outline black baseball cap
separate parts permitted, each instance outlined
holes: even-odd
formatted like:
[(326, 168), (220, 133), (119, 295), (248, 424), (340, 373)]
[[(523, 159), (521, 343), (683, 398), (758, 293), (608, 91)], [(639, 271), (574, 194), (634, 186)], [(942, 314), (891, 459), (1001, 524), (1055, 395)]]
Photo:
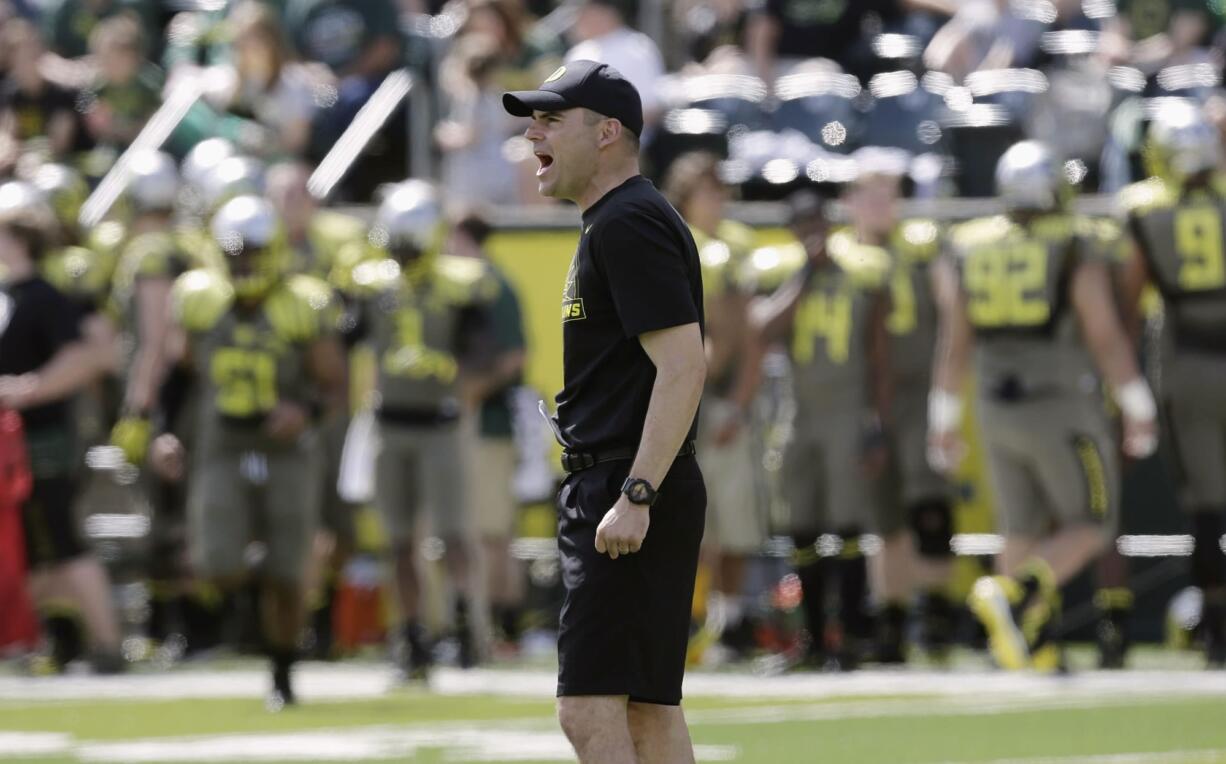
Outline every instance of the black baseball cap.
[(538, 90), (509, 92), (503, 94), (503, 105), (507, 112), (517, 117), (530, 117), (533, 111), (557, 111), (575, 108), (586, 108), (608, 117), (619, 120), (623, 126), (639, 136), (642, 132), (643, 122), (641, 99), (637, 89), (615, 69), (607, 64), (584, 60), (575, 60), (561, 66), (543, 82)]

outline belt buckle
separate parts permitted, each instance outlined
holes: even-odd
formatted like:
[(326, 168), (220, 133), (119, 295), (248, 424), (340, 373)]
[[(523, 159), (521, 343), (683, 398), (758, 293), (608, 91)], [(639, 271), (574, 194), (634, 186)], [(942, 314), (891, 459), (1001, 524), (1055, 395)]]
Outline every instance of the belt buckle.
[(596, 459), (593, 453), (582, 452), (571, 452), (563, 451), (561, 459), (563, 470), (569, 474), (588, 469), (596, 465)]

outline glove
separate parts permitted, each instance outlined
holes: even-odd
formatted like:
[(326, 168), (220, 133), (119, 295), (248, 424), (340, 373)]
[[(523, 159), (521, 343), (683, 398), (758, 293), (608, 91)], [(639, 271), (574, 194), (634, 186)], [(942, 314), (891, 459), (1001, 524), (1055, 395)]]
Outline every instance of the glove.
[(110, 441), (112, 445), (119, 448), (124, 454), (126, 460), (133, 465), (141, 465), (145, 460), (152, 433), (152, 425), (146, 416), (124, 416), (116, 423), (111, 432)]

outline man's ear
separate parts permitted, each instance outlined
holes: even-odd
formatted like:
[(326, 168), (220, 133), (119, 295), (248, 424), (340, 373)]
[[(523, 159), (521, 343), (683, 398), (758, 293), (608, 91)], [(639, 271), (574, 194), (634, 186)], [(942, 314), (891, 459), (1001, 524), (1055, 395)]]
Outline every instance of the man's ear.
[(622, 137), (623, 125), (618, 120), (609, 118), (602, 120), (598, 140), (598, 147), (604, 148), (614, 144)]

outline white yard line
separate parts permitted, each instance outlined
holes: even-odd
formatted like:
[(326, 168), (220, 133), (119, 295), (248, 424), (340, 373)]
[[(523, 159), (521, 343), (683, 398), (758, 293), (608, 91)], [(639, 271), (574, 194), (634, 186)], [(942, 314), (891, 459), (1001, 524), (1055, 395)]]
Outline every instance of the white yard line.
[[(1172, 696), (1226, 696), (1226, 673), (1182, 670), (1163, 671), (1083, 672), (1065, 678), (983, 671), (868, 670), (847, 674), (794, 674), (778, 676), (692, 672), (685, 680), (686, 697), (829, 700), (873, 696), (901, 696), (999, 698), (1011, 702), (1021, 698), (1098, 698)], [(111, 677), (0, 677), (0, 703), (47, 701), (165, 700), (219, 698), (261, 698), (268, 688), (267, 672), (255, 667), (211, 671), (195, 669)], [(396, 687), (390, 668), (377, 665), (302, 664), (296, 675), (298, 692), (306, 702), (384, 697)], [(480, 669), (467, 671), (442, 668), (431, 679), (431, 691), (448, 695), (482, 694), (527, 699), (550, 699), (555, 694), (556, 678), (552, 671), (534, 670)]]
[(1226, 750), (1188, 750), (1186, 751), (1154, 752), (1145, 752), (1075, 756), (998, 759), (987, 761), (949, 761), (942, 764), (1218, 764), (1226, 760)]

